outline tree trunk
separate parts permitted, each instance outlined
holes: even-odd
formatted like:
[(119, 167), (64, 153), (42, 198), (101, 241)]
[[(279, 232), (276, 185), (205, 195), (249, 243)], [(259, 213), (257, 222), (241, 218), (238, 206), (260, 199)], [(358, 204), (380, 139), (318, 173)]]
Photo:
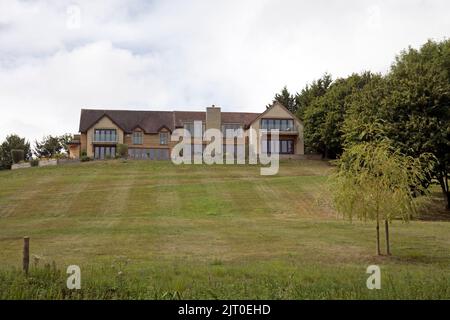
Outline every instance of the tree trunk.
[(446, 202), (446, 209), (450, 211), (450, 192), (448, 184), (447, 175), (446, 171), (441, 174), (443, 175), (438, 176), (437, 178), (441, 187), (443, 195), (444, 195), (444, 199)]
[(328, 159), (328, 148), (325, 146), (323, 153), (323, 159)]
[(391, 255), (390, 250), (389, 233), (389, 223), (387, 219), (385, 221), (385, 228), (386, 244), (386, 251), (387, 255)]
[(376, 225), (376, 229), (377, 251), (377, 255), (381, 255), (380, 244), (380, 235), (379, 228), (380, 230), (379, 222), (379, 218), (377, 213)]
[(449, 212), (450, 210), (450, 192), (448, 191), (445, 193), (446, 197), (446, 202), (447, 200), (446, 208)]

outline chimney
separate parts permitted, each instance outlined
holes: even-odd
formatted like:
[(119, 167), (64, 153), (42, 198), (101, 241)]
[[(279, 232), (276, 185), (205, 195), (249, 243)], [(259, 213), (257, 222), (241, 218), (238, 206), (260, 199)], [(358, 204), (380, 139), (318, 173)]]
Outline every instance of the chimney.
[(221, 108), (214, 105), (210, 106), (212, 107), (207, 107), (206, 110), (206, 130), (211, 129), (209, 128), (221, 129)]

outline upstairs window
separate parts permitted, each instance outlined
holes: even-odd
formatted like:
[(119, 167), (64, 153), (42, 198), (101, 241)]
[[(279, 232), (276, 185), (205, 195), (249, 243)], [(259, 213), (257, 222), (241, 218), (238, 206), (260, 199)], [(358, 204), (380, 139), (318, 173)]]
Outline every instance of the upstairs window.
[[(184, 129), (188, 131), (189, 131), (190, 135), (193, 136), (194, 136), (194, 122), (185, 122), (184, 125)], [(202, 130), (201, 135), (203, 136), (204, 131), (205, 133), (205, 128), (206, 126), (204, 122), (202, 124)]]
[(240, 129), (242, 128), (241, 124), (231, 123), (226, 123), (222, 125), (222, 133), (225, 137), (226, 136), (227, 130), (231, 130), (235, 131)]
[(94, 134), (94, 142), (117, 142), (117, 133), (115, 129), (95, 129)]
[(278, 129), (280, 131), (294, 131), (294, 121), (291, 119), (262, 119), (261, 122), (261, 129), (272, 130)]
[(134, 145), (139, 145), (143, 144), (143, 133), (139, 131), (137, 131), (133, 133), (132, 141)]
[(160, 144), (163, 145), (167, 145), (168, 143), (169, 137), (169, 133), (167, 132), (161, 132), (160, 135)]

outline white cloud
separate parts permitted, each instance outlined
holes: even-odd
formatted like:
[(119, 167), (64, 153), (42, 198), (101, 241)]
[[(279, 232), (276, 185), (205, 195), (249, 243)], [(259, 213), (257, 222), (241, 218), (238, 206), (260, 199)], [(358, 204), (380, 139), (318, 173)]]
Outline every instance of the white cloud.
[[(285, 84), (291, 91), (298, 91), (307, 83), (327, 71), (337, 77), (364, 70), (386, 71), (398, 52), (409, 45), (418, 46), (429, 38), (441, 39), (449, 34), (450, 24), (447, 17), (450, 7), (447, 1), (424, 2), (420, 1), (289, 1), (261, 0), (243, 1), (137, 1), (102, 0), (98, 1), (0, 1), (0, 139), (10, 132), (16, 132), (33, 139), (43, 135), (77, 131), (80, 108), (86, 107), (130, 108), (139, 109), (198, 109), (211, 104), (221, 105), (227, 110), (260, 111)], [(79, 26), (72, 28), (73, 16), (73, 5), (80, 13)]]

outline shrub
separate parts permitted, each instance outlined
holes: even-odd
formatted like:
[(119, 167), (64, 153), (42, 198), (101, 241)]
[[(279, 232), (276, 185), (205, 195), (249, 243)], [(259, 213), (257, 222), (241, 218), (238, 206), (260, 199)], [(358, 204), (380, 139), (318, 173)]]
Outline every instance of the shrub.
[(120, 157), (125, 158), (127, 157), (128, 153), (128, 146), (124, 144), (118, 144), (117, 147), (117, 153)]
[(62, 159), (66, 159), (67, 157), (67, 155), (63, 153), (58, 153), (54, 155), (54, 158), (58, 160)]
[(87, 162), (91, 160), (91, 158), (85, 155), (81, 157), (80, 160), (82, 162)]
[(87, 155), (87, 151), (86, 150), (82, 150), (80, 156), (82, 157), (86, 157)]
[(25, 156), (24, 151), (25, 150), (14, 149), (12, 150), (11, 151), (11, 157), (14, 164), (20, 163), (20, 162), (24, 161)]
[(39, 164), (39, 159), (31, 159), (30, 162), (31, 167), (37, 167)]

